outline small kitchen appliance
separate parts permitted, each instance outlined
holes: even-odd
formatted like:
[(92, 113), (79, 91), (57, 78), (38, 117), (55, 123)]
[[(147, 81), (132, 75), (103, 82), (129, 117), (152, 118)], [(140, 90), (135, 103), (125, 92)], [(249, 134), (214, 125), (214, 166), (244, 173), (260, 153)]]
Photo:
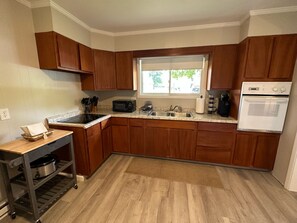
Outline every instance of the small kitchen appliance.
[(114, 100), (112, 103), (112, 110), (118, 112), (134, 112), (136, 109), (136, 100), (132, 100), (128, 99), (130, 100)]
[(219, 102), (218, 109), (217, 113), (221, 116), (224, 117), (228, 117), (230, 112), (231, 105), (230, 98), (229, 94), (227, 92), (223, 92), (220, 97)]
[(240, 106), (239, 111), (238, 126), (238, 130), (249, 131), (271, 132), (275, 132), (280, 133), (282, 132), (287, 110), (292, 82), (243, 82), (241, 92)]

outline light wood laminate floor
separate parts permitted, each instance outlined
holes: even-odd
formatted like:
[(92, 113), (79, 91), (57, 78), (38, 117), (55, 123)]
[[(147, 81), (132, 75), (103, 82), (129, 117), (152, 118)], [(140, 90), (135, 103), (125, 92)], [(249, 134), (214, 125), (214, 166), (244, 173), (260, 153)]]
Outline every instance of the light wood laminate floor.
[[(226, 223), (259, 223), (274, 222), (278, 223), (297, 222), (297, 195), (287, 191), (282, 186), (270, 173), (264, 172), (223, 167), (215, 167), (225, 188), (220, 188), (191, 184), (127, 173), (125, 171), (134, 158), (129, 156), (112, 155), (97, 171), (89, 180), (79, 183), (79, 190), (72, 189), (59, 200), (41, 219), (43, 223), (62, 223), (73, 222), (77, 223), (92, 222), (96, 223), (103, 222), (123, 222), (128, 223), (139, 222), (143, 223), (168, 222), (184, 223), (189, 222), (215, 223), (219, 222)], [(30, 222), (28, 216), (24, 215), (12, 220), (8, 217), (2, 222)]]

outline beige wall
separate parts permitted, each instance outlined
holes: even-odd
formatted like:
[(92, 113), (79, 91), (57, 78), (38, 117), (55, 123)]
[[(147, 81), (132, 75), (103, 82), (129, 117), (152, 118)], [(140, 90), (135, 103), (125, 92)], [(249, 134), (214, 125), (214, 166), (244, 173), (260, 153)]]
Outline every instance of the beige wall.
[(250, 18), (248, 18), (241, 24), (240, 29), (240, 41), (244, 40), (248, 35), (250, 22)]
[(271, 35), (284, 34), (297, 33), (297, 12), (288, 12), (284, 13), (280, 13), (261, 15), (251, 16), (250, 18), (250, 22), (248, 35), (251, 36)]
[(239, 26), (233, 26), (229, 27), (224, 27), (201, 29), (185, 31), (165, 32), (147, 34), (143, 34), (123, 36), (115, 36), (115, 51), (136, 50), (149, 49), (170, 48), (181, 47), (200, 46), (209, 45), (230, 44), (239, 42)]
[(283, 184), (284, 184), (286, 179), (287, 173), (288, 168), (292, 151), (297, 130), (297, 118), (296, 114), (297, 108), (297, 67), (295, 64), (295, 68), (292, 87), (291, 91), (289, 104), (285, 123), (284, 130), (280, 138), (280, 140), (277, 154), (274, 168), (272, 174)]
[(34, 27), (35, 32), (44, 32), (51, 31), (53, 30), (52, 15), (51, 7), (44, 7), (40, 8), (32, 9), (32, 11)]
[(100, 49), (110, 51), (115, 51), (115, 38), (113, 36), (105, 35), (100, 33), (92, 32), (91, 35), (91, 48), (96, 49)]
[[(20, 126), (37, 122), (43, 121), (46, 117), (79, 109), (80, 107), (80, 99), (86, 95), (80, 89), (81, 86), (78, 74), (40, 70), (38, 63), (37, 53), (34, 35), (34, 28), (31, 10), (15, 1), (7, 0), (1, 0), (0, 7), (0, 13), (1, 17), (0, 22), (0, 81), (0, 108), (8, 108), (11, 116), (10, 120), (0, 121), (0, 144), (13, 140), (21, 136)], [(0, 203), (5, 198), (3, 188), (2, 179), (0, 179)]]

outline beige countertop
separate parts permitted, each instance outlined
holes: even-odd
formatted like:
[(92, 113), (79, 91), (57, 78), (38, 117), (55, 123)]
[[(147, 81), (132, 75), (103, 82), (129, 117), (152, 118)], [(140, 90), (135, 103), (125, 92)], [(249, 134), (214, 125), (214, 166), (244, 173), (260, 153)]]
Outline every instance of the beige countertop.
[(98, 123), (111, 117), (134, 118), (165, 120), (186, 121), (205, 122), (224, 123), (228, 123), (237, 124), (237, 120), (231, 117), (222, 117), (216, 114), (200, 114), (192, 113), (194, 117), (166, 117), (154, 116), (150, 116), (147, 114), (137, 111), (130, 113), (114, 112), (110, 109), (100, 109), (96, 112), (92, 112), (95, 114), (104, 114), (108, 115), (104, 117), (91, 122), (86, 124), (63, 123), (57, 121), (64, 119), (77, 115), (81, 113), (81, 111), (77, 111), (66, 113), (64, 114), (51, 117), (48, 118), (48, 123), (51, 124), (67, 126), (79, 127), (88, 128)]

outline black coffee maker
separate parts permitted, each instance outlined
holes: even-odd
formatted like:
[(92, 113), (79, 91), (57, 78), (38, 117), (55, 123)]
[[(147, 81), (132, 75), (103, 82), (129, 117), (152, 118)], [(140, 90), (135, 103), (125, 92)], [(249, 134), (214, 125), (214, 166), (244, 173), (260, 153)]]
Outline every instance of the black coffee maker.
[(228, 117), (230, 112), (231, 105), (229, 93), (227, 92), (223, 92), (220, 97), (219, 102), (218, 109), (217, 113), (221, 116), (224, 117)]

